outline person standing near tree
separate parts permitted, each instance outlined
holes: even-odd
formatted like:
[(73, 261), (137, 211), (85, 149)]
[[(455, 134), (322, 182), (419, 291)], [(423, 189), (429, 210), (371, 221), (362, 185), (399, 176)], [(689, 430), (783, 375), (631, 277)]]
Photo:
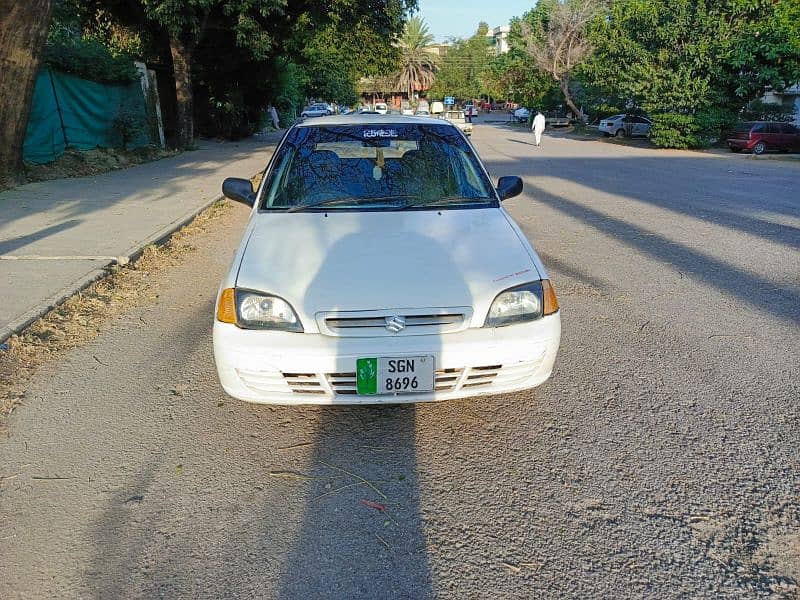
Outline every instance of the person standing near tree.
[(276, 130), (280, 129), (279, 123), (279, 119), (278, 114), (274, 105), (271, 105), (269, 109), (270, 116), (274, 127)]
[(537, 147), (540, 146), (541, 138), (542, 134), (545, 129), (545, 118), (543, 114), (538, 110), (537, 113), (533, 120), (532, 124), (532, 128), (535, 138), (535, 144)]

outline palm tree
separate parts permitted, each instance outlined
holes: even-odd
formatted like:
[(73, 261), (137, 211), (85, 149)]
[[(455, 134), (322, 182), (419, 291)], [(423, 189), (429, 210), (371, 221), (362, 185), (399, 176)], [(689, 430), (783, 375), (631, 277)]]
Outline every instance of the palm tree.
[(397, 79), (398, 85), (401, 89), (407, 90), (409, 101), (412, 100), (414, 90), (422, 90), (430, 88), (434, 81), (437, 56), (425, 50), (434, 42), (434, 38), (424, 21), (417, 16), (413, 16), (406, 22), (404, 31), (399, 41), (401, 54), (400, 63), (400, 68)]

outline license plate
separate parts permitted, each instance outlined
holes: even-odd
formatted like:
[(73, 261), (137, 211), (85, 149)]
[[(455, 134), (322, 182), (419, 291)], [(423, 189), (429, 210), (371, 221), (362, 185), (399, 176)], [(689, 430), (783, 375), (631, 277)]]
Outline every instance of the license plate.
[(434, 356), (413, 356), (411, 357), (391, 357), (361, 358), (357, 359), (357, 392), (361, 395), (392, 394), (430, 392), (434, 387)]

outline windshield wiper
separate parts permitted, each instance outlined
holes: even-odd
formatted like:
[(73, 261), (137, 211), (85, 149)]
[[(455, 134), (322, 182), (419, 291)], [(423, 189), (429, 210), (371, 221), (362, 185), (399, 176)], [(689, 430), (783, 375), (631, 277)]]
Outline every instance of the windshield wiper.
[(483, 204), (494, 199), (490, 197), (474, 197), (452, 196), (429, 201), (407, 203), (402, 209), (407, 209), (421, 207), (429, 207), (442, 206), (450, 204), (465, 203), (476, 203)]
[(358, 198), (354, 197), (336, 198), (331, 198), (310, 203), (297, 205), (290, 208), (285, 212), (297, 212), (312, 208), (329, 205), (341, 204), (345, 204), (349, 203), (358, 205), (376, 202), (406, 198), (410, 196), (404, 195), (391, 195), (393, 196), (375, 197), (364, 197)]

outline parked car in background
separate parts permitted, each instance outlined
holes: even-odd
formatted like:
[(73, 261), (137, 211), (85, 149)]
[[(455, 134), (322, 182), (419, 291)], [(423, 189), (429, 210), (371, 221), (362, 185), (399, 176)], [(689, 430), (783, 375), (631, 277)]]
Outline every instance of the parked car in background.
[(478, 112), (478, 111), (474, 104), (465, 104), (463, 111), (466, 117), (472, 117), (477, 116)]
[(430, 114), (435, 115), (440, 114), (444, 112), (444, 104), (440, 101), (435, 101), (430, 104)]
[(786, 152), (791, 151), (800, 151), (800, 130), (794, 125), (790, 123), (757, 121), (742, 123), (736, 127), (727, 140), (730, 151), (737, 152), (748, 150), (755, 154), (762, 154), (769, 150)]
[(402, 115), (409, 116), (413, 116), (414, 114), (414, 110), (410, 107), (404, 107), (406, 108), (402, 108), (401, 113)]
[(429, 110), (425, 109), (420, 109), (418, 108), (414, 115), (419, 116), (426, 117), (430, 116)]
[(305, 109), (301, 113), (301, 117), (315, 117), (331, 115), (334, 113), (333, 108), (329, 104), (325, 103), (315, 103)]
[(598, 129), (607, 136), (615, 136), (617, 137), (648, 136), (652, 125), (652, 121), (645, 117), (637, 115), (620, 114), (601, 119)]
[(333, 109), (330, 104), (323, 102), (318, 102), (313, 104), (305, 109), (300, 114), (301, 117), (322, 117), (333, 114)]
[(386, 103), (382, 102), (377, 102), (374, 106), (374, 111), (380, 114), (384, 115), (388, 113), (388, 107)]
[(562, 112), (554, 111), (545, 112), (545, 121), (547, 127), (565, 127), (570, 125), (573, 120), (570, 115), (573, 113), (566, 114)]
[(524, 123), (528, 121), (530, 117), (531, 113), (528, 109), (524, 107), (520, 107), (513, 111), (513, 118), (518, 122)]
[(457, 110), (449, 111), (444, 113), (442, 118), (453, 124), (461, 130), (465, 135), (470, 136), (473, 130), (473, 124), (467, 121), (466, 117), (463, 111)]

